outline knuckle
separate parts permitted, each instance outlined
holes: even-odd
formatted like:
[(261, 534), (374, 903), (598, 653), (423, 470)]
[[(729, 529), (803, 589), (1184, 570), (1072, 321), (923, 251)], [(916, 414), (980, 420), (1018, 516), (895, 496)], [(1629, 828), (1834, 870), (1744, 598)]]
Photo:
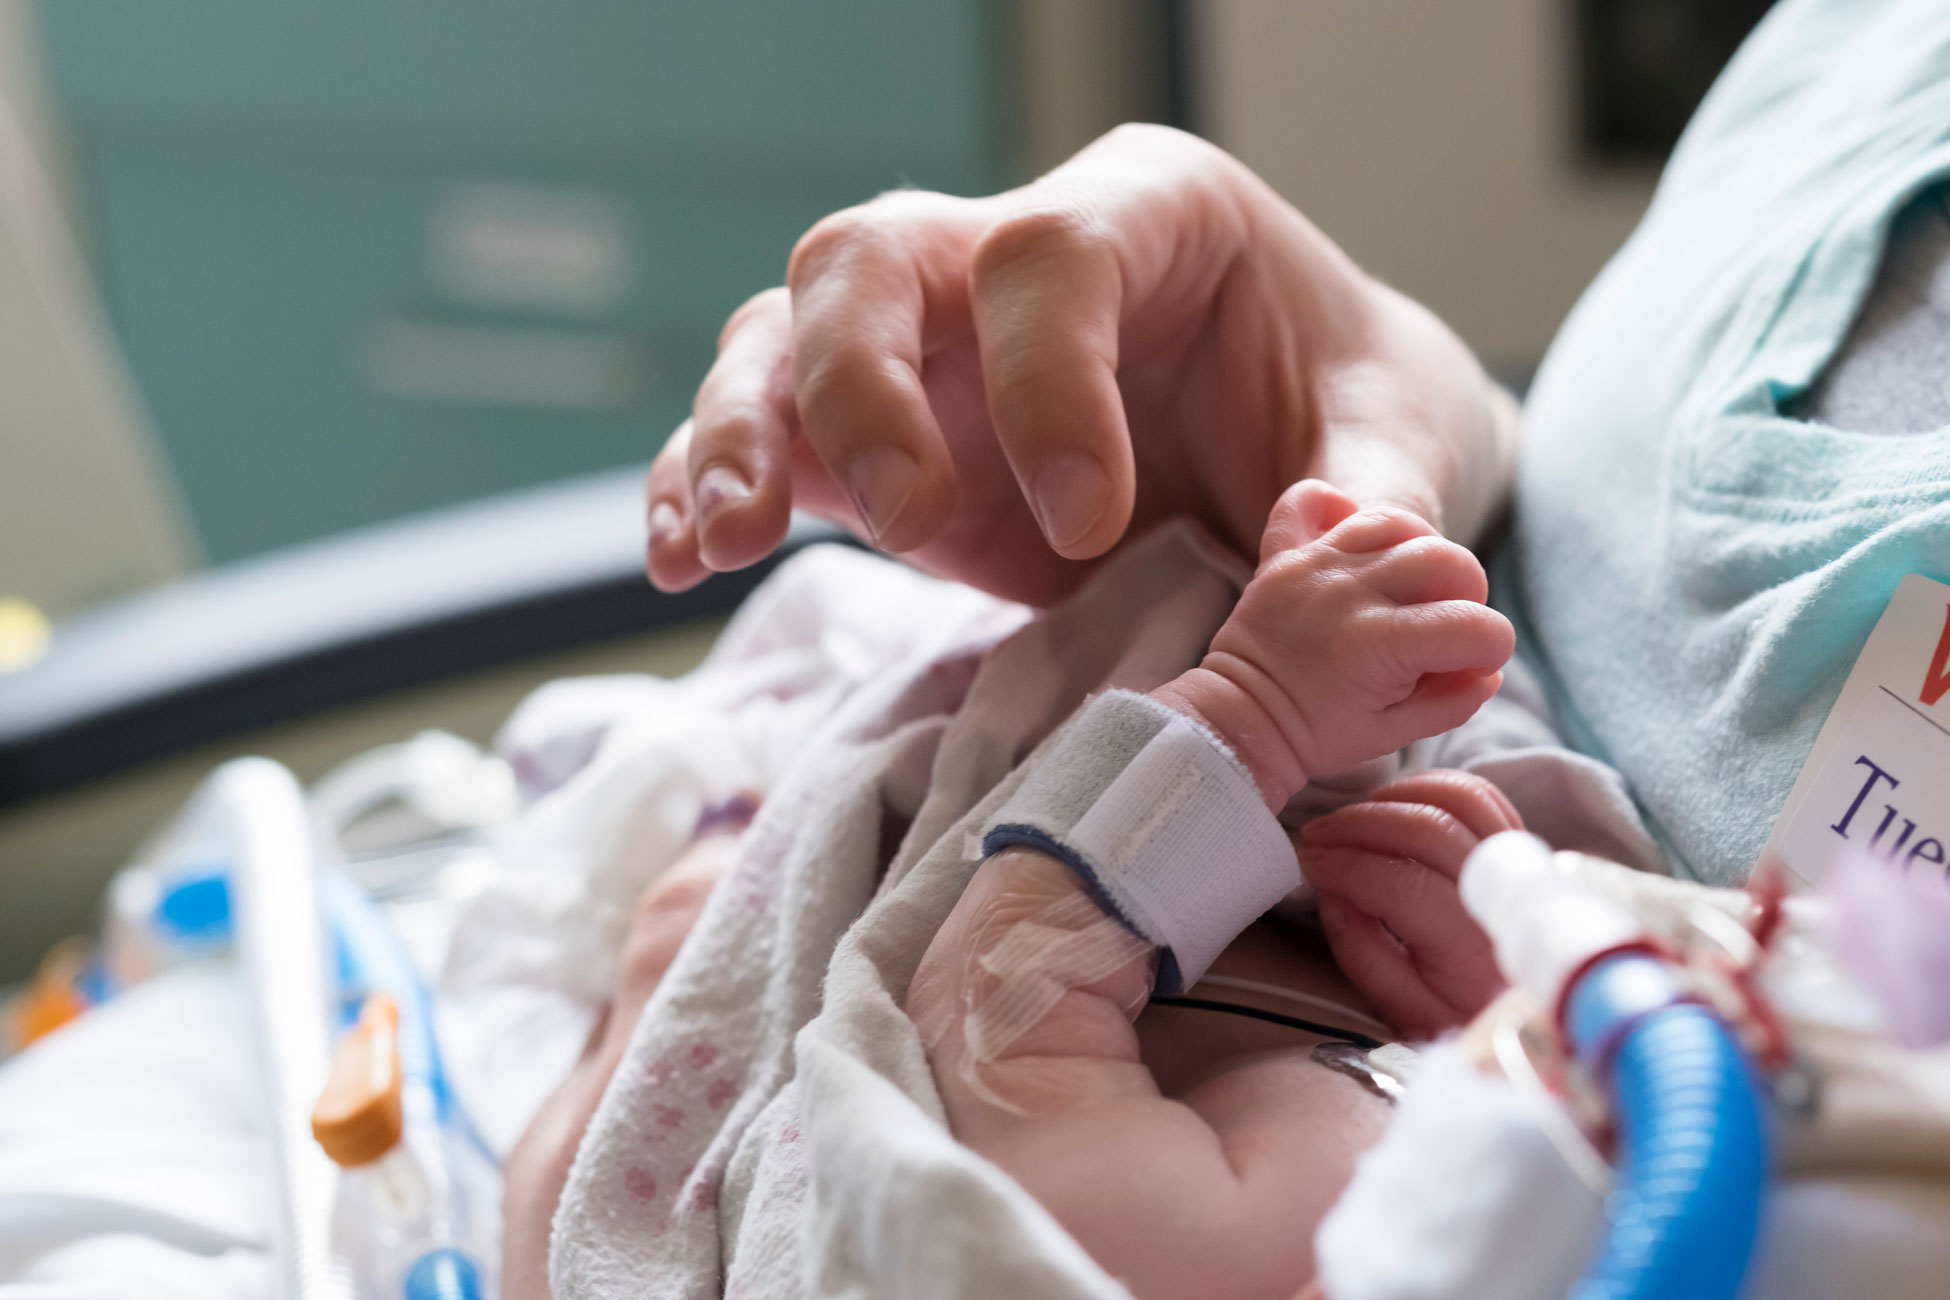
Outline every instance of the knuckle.
[(798, 384), (798, 397), (802, 415), (811, 422), (818, 422), (825, 414), (854, 407), (875, 383), (883, 363), (878, 354), (862, 344), (845, 344), (830, 348), (812, 358)]
[(1445, 538), (1434, 536), (1419, 544), (1425, 546), (1433, 562), (1448, 576), (1473, 588), (1480, 586), (1486, 587), (1487, 581), (1485, 570), (1476, 556), (1464, 546)]
[(1220, 170), (1241, 169), (1241, 165), (1222, 148), (1203, 138), (1181, 129), (1155, 123), (1127, 122), (1114, 127), (1103, 135), (1090, 147), (1138, 157), (1155, 166), (1163, 162), (1193, 176)]
[(1345, 580), (1346, 574), (1322, 562), (1322, 557), (1310, 547), (1277, 552), (1262, 563), (1248, 588), (1249, 595), (1256, 588), (1268, 598), (1254, 602), (1252, 614), (1264, 620), (1282, 619), (1295, 602), (1317, 597), (1338, 579)]
[(717, 348), (722, 351), (731, 337), (753, 321), (781, 312), (790, 312), (790, 292), (783, 286), (773, 286), (751, 297), (733, 311), (720, 333)]
[(1474, 773), (1453, 769), (1446, 769), (1429, 775), (1438, 779), (1437, 789), (1440, 807), (1453, 808), (1459, 805), (1464, 809), (1495, 806), (1497, 799), (1496, 788), (1485, 778)]
[(1434, 585), (1436, 597), (1480, 601), (1487, 596), (1487, 577), (1479, 561), (1465, 548), (1439, 535), (1426, 535), (1409, 539), (1394, 548), (1393, 554), (1399, 561), (1420, 569)]
[(1473, 819), (1487, 825), (1508, 826), (1510, 817), (1502, 792), (1486, 778), (1467, 772), (1449, 770), (1440, 774), (1442, 778), (1434, 800), (1444, 811), (1465, 826)]
[(762, 413), (748, 400), (740, 400), (720, 392), (708, 376), (699, 394), (693, 434), (685, 459), (686, 466), (694, 468), (731, 452), (752, 450), (761, 447), (765, 442), (767, 423)]
[(1278, 497), (1269, 513), (1268, 527), (1284, 527), (1305, 524), (1307, 520), (1307, 503), (1314, 490), (1311, 480), (1303, 480), (1288, 486)]
[(1424, 806), (1418, 821), (1432, 848), (1431, 866), (1446, 866), (1452, 869), (1460, 866), (1460, 860), (1479, 840), (1458, 813), (1438, 804), (1432, 803)]
[(1051, 355), (1048, 349), (1031, 346), (1000, 348), (988, 370), (988, 381), (994, 401), (1008, 411), (1018, 411), (1025, 406), (1034, 409), (1037, 396), (1074, 382), (1075, 367)]
[(1360, 536), (1370, 549), (1398, 546), (1419, 538), (1433, 536), (1435, 531), (1427, 521), (1407, 509), (1389, 505), (1373, 505), (1365, 507), (1347, 521), (1346, 528)]
[(1103, 142), (1150, 152), (1160, 149), (1218, 152), (1216, 148), (1201, 138), (1184, 131), (1161, 124), (1137, 122), (1126, 122), (1113, 127), (1101, 138)]
[(1095, 214), (1076, 203), (1046, 202), (1020, 210), (995, 222), (977, 241), (972, 255), (971, 272), (976, 285), (992, 279), (1020, 262), (1062, 256), (1114, 256), (1112, 236)]
[(882, 244), (887, 238), (883, 216), (868, 204), (846, 209), (823, 218), (814, 224), (796, 243), (789, 258), (787, 280), (789, 286), (798, 286), (809, 276), (856, 249)]
[(1437, 533), (1433, 526), (1419, 514), (1403, 507), (1383, 504), (1372, 507), (1371, 512), (1381, 526), (1407, 540), (1422, 537), (1436, 537)]
[(938, 192), (913, 188), (897, 188), (883, 192), (860, 206), (857, 210), (872, 217), (877, 228), (891, 231), (905, 228), (947, 215), (969, 201)]
[(1456, 547), (1439, 536), (1423, 535), (1410, 537), (1391, 548), (1390, 556), (1394, 561), (1417, 564), (1446, 575), (1457, 564)]

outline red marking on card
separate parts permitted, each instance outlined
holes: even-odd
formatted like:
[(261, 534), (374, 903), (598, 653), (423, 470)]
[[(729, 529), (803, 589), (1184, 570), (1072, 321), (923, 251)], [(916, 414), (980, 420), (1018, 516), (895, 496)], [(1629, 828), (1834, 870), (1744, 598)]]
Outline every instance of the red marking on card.
[(624, 1187), (631, 1196), (639, 1200), (646, 1201), (654, 1199), (658, 1190), (657, 1180), (651, 1172), (641, 1166), (630, 1166), (623, 1175)]
[(1934, 707), (1950, 687), (1950, 672), (1945, 671), (1950, 662), (1950, 607), (1946, 607), (1945, 625), (1932, 659), (1919, 699), (1927, 707)]

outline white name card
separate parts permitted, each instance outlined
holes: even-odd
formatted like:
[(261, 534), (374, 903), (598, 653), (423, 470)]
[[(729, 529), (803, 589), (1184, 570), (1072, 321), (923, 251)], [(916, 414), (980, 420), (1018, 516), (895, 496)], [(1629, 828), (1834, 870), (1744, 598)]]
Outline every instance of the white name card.
[(1950, 857), (1950, 587), (1917, 574), (1905, 577), (1860, 655), (1775, 825), (1768, 847), (1803, 883), (1816, 883), (1843, 852), (1864, 851), (1907, 868), (1944, 878)]

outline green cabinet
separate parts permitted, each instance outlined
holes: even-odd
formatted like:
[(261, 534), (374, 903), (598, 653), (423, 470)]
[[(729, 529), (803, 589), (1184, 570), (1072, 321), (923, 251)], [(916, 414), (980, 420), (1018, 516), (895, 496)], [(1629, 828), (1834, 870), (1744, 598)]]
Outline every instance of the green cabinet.
[(99, 0), (38, 10), (52, 91), (73, 145), (83, 231), (109, 312), (208, 555), (214, 562), (503, 489), (647, 459), (686, 412), (724, 316), (750, 293), (779, 281), (793, 238), (820, 215), (901, 183), (976, 193), (1006, 180), (999, 21), (982, 0), (719, 0), (715, 3), (475, 1), (272, 6), (235, 0)]

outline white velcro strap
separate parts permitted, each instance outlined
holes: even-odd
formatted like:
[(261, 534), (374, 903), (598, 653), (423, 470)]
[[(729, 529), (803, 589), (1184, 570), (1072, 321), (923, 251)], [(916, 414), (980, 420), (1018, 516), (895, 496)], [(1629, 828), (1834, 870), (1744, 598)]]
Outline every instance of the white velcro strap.
[(1145, 696), (1119, 690), (1098, 697), (1080, 714), (990, 824), (984, 847), (989, 851), (1020, 843), (1050, 852), (1076, 869), (1104, 905), (1134, 931), (1166, 950), (1159, 972), (1159, 991), (1170, 994), (1195, 983), (1236, 936), (1302, 882), (1288, 836), (1263, 801), (1248, 771), (1218, 739), (1188, 718)]

